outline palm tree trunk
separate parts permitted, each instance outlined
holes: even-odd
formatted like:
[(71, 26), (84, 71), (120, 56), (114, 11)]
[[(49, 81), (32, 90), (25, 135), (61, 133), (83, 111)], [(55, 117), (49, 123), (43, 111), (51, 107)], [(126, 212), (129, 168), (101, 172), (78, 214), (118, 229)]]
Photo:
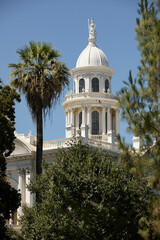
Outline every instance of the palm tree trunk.
[(38, 175), (42, 173), (42, 161), (43, 145), (43, 123), (42, 114), (42, 110), (41, 108), (37, 115), (37, 144), (36, 148), (37, 146), (36, 153), (36, 174), (38, 174)]

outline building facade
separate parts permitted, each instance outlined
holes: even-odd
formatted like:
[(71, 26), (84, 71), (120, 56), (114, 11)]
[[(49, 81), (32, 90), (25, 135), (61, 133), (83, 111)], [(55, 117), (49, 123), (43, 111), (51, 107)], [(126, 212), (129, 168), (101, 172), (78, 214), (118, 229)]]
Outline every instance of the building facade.
[[(59, 147), (68, 147), (67, 143), (75, 136), (81, 135), (82, 141), (96, 147), (101, 147), (110, 151), (114, 154), (118, 153), (116, 146), (116, 135), (120, 133), (120, 121), (119, 117), (120, 113), (120, 108), (118, 102), (118, 97), (112, 93), (111, 88), (112, 77), (114, 70), (109, 67), (108, 60), (106, 56), (101, 49), (96, 46), (96, 28), (93, 18), (89, 27), (89, 35), (87, 47), (83, 50), (78, 59), (75, 68), (70, 71), (73, 77), (73, 91), (67, 93), (63, 106), (65, 110), (66, 124), (65, 131), (66, 129), (66, 135), (65, 139), (45, 142), (43, 144), (43, 158), (48, 161), (53, 162), (56, 158), (56, 153)], [(22, 203), (21, 205), (26, 204), (31, 207), (34, 203), (35, 199), (34, 195), (30, 193), (27, 187), (31, 180), (34, 180), (35, 174), (36, 139), (30, 130), (29, 135), (15, 133), (16, 138), (15, 141), (15, 149), (11, 155), (7, 159), (7, 177), (12, 186), (20, 191), (22, 198)], [(21, 206), (10, 220), (11, 224), (17, 225), (19, 217), (22, 215), (22, 208)]]

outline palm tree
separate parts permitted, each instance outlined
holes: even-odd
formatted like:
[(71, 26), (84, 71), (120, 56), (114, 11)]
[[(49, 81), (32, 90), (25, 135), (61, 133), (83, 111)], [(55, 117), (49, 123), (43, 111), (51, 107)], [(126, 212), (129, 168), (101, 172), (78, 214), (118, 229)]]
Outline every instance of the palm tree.
[(43, 119), (50, 110), (53, 104), (55, 105), (61, 94), (64, 87), (69, 85), (69, 79), (68, 81), (69, 74), (69, 70), (65, 64), (56, 59), (62, 55), (53, 48), (52, 44), (44, 42), (43, 43), (30, 41), (28, 46), (17, 50), (19, 58), (19, 64), (9, 64), (9, 67), (12, 68), (11, 77), (12, 81), (11, 84), (21, 92), (25, 95), (33, 120), (37, 122), (37, 129), (36, 162), (36, 173), (41, 175), (42, 171), (41, 163), (42, 165), (43, 139)]

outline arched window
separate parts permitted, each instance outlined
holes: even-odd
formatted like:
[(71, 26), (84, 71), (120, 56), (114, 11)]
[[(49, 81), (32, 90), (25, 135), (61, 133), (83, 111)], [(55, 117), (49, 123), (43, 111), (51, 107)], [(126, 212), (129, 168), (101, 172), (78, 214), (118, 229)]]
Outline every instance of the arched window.
[(109, 88), (109, 80), (107, 78), (105, 81), (105, 90), (106, 94)]
[(99, 92), (99, 80), (97, 78), (93, 78), (92, 81), (92, 92)]
[(82, 91), (82, 89), (85, 89), (85, 82), (83, 78), (79, 80), (79, 93), (83, 92)]
[(92, 114), (92, 135), (98, 135), (99, 133), (99, 113), (97, 111), (93, 111)]
[(79, 115), (79, 129), (80, 129), (82, 122), (82, 112), (80, 112)]

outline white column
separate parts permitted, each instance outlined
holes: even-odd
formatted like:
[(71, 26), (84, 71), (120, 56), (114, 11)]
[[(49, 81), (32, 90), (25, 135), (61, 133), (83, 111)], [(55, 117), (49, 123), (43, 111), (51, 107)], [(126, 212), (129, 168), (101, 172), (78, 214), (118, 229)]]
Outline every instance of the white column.
[(75, 115), (76, 113), (76, 135), (79, 135), (77, 131), (79, 131), (79, 117), (78, 110), (77, 108)]
[(29, 186), (30, 182), (31, 175), (31, 171), (28, 167), (26, 170), (26, 201), (25, 201), (28, 206), (31, 206), (31, 194), (27, 187), (28, 184)]
[(23, 170), (22, 169), (18, 169), (18, 175), (19, 173), (18, 178), (18, 189), (20, 192), (22, 196), (23, 190), (23, 175), (22, 177), (23, 173)]
[(108, 78), (106, 77), (102, 79), (104, 80), (102, 81), (103, 83), (103, 87), (105, 93), (105, 80)]
[(65, 125), (67, 126), (68, 124), (68, 111), (65, 111), (66, 123)]
[(113, 136), (111, 126), (111, 112), (109, 107), (108, 106), (107, 115), (107, 127), (108, 129), (107, 130), (108, 142), (112, 144), (113, 144)]
[(71, 108), (70, 120), (70, 124), (73, 125), (74, 125), (74, 117), (73, 108)]
[(99, 76), (98, 75), (99, 83), (99, 92), (102, 92), (103, 85), (102, 84), (102, 79), (101, 78), (103, 77)]
[(82, 107), (82, 119), (81, 132), (81, 136), (87, 138), (88, 138), (88, 126), (86, 124), (86, 116), (85, 107)]
[(91, 113), (90, 112), (91, 108), (89, 106), (87, 109), (87, 119), (88, 131), (88, 135), (90, 138), (91, 130)]
[(120, 114), (120, 110), (118, 108), (116, 111), (116, 135), (120, 133), (120, 116), (119, 118)]
[(69, 109), (67, 112), (67, 125), (69, 125)]
[(77, 78), (75, 82), (76, 84), (76, 93), (79, 93), (79, 80)]
[(89, 122), (90, 130), (90, 135), (92, 135), (92, 113), (90, 109), (90, 118)]
[(105, 135), (106, 134), (106, 130), (105, 117), (105, 107), (102, 107), (102, 135)]
[(33, 172), (36, 170), (33, 168), (27, 168), (25, 169), (26, 175), (25, 174), (26, 184), (26, 192), (25, 196), (26, 196), (25, 202), (28, 206), (32, 207), (34, 202), (35, 195), (30, 192), (27, 187), (27, 185), (29, 185), (31, 180), (33, 180)]
[(89, 76), (87, 74), (85, 77), (85, 92), (88, 92), (89, 88)]
[(18, 169), (18, 188), (19, 192), (21, 195), (21, 205), (17, 210), (17, 220), (18, 222), (19, 218), (22, 214), (22, 205), (24, 202), (24, 196), (25, 198), (24, 193), (24, 188), (25, 184), (24, 177), (24, 169)]
[(85, 123), (86, 116), (85, 115), (85, 107), (83, 107), (82, 110), (82, 125), (86, 124)]
[(88, 107), (87, 110), (87, 123), (89, 126), (90, 122), (90, 107)]
[(91, 79), (90, 75), (88, 79), (89, 87), (89, 92), (92, 92)]
[(108, 107), (107, 112), (107, 132), (110, 131), (111, 131), (111, 116), (110, 107)]
[(71, 124), (70, 123), (70, 109), (68, 109), (68, 114), (67, 121), (67, 125)]
[(73, 129), (74, 119), (73, 109), (71, 108), (69, 108), (68, 111), (68, 119), (67, 117), (68, 121), (68, 124), (66, 126), (66, 138), (71, 138), (73, 135), (74, 134), (73, 131), (74, 127)]

